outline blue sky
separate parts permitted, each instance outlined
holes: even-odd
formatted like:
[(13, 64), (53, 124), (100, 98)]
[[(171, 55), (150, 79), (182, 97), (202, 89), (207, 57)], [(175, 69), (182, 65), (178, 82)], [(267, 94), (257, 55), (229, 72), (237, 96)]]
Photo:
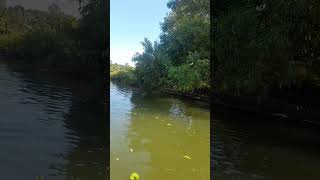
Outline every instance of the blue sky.
[(146, 37), (152, 41), (159, 40), (160, 31), (160, 22), (163, 22), (163, 19), (169, 11), (166, 5), (169, 0), (111, 0), (110, 5), (110, 58), (113, 63), (123, 64), (128, 63), (133, 66), (134, 64), (131, 59), (135, 52), (142, 52), (143, 49), (140, 43)]

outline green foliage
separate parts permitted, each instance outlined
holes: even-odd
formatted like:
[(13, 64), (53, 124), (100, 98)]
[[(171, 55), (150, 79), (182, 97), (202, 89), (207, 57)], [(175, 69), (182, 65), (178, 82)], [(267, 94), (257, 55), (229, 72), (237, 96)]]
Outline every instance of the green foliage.
[[(110, 75), (111, 77), (116, 74), (120, 72), (126, 72), (133, 71), (134, 69), (134, 68), (128, 65), (115, 64), (117, 63), (113, 64), (111, 62), (110, 71)], [(108, 69), (107, 71), (109, 71)]]
[(136, 83), (136, 78), (134, 72), (134, 68), (128, 65), (112, 64), (111, 63), (110, 70), (110, 78), (113, 82), (114, 81), (122, 83), (131, 85), (135, 85)]
[(168, 70), (169, 64), (170, 63), (166, 55), (159, 48), (157, 43), (153, 44), (146, 38), (142, 44), (144, 48), (144, 52), (141, 54), (137, 53), (133, 58), (133, 61), (136, 62), (135, 75), (136, 73), (137, 80), (140, 86), (148, 90), (151, 90), (162, 85), (165, 78)]
[(306, 68), (313, 72), (312, 67), (301, 67), (301, 64), (313, 63), (315, 68), (317, 65), (316, 60), (319, 59), (319, 42), (319, 29), (317, 28), (320, 4), (314, 0), (308, 1), (299, 0), (293, 1), (280, 0), (262, 1), (246, 1), (218, 1), (215, 7), (217, 11), (215, 18), (216, 24), (213, 35), (214, 59), (214, 77), (215, 91), (240, 95), (241, 94), (259, 94), (264, 92), (271, 88), (278, 87), (289, 86), (297, 81), (306, 80), (311, 75), (306, 75)]
[(193, 92), (198, 89), (210, 89), (209, 80), (210, 32), (209, 0), (200, 0), (196, 1), (190, 0), (173, 0), (168, 2), (168, 7), (172, 10), (161, 24), (162, 32), (160, 36), (160, 42), (151, 43), (147, 38), (142, 43), (144, 48), (144, 52), (133, 57), (133, 61), (136, 62), (135, 75), (136, 75), (138, 84), (145, 89), (150, 90), (158, 88), (170, 88), (174, 90), (186, 92)]
[(108, 47), (109, 41), (107, 34), (109, 34), (109, 13), (108, 15), (109, 9), (109, 0), (79, 0), (81, 6), (80, 11), (82, 16), (79, 27), (78, 36), (80, 47), (80, 52), (86, 52), (86, 59), (89, 59), (91, 62), (96, 63), (100, 66), (103, 73), (108, 66), (109, 70), (109, 59), (107, 59), (104, 53), (106, 52)]
[(31, 63), (48, 67), (53, 70), (60, 70), (85, 76), (90, 76), (97, 79), (96, 73), (103, 72), (106, 67), (106, 60), (103, 54), (106, 49), (107, 40), (106, 35), (104, 9), (107, 8), (100, 4), (107, 1), (88, 1), (80, 1), (86, 5), (80, 7), (82, 15), (80, 19), (70, 16), (64, 14), (56, 4), (53, 4), (48, 7), (48, 12), (44, 11), (25, 9), (20, 6), (10, 7), (6, 9), (0, 9), (0, 48), (5, 49), (9, 52), (22, 57)]
[(207, 59), (200, 59), (199, 55), (195, 53), (190, 53), (190, 54), (187, 59), (187, 63), (184, 64), (180, 66), (174, 67), (175, 66), (170, 67), (168, 74), (168, 76), (166, 81), (167, 85), (168, 86), (174, 89), (185, 92), (191, 92), (197, 89), (201, 89), (210, 88), (209, 79), (210, 79), (209, 74), (209, 60)]
[(197, 52), (204, 58), (209, 58), (209, 54), (210, 42), (209, 38), (210, 34), (209, 1), (207, 0), (192, 1), (188, 0), (184, 0), (180, 1), (170, 1), (167, 6), (172, 7), (172, 12), (166, 17), (164, 21), (161, 25), (162, 29), (162, 33), (160, 37), (162, 45), (174, 65), (180, 65), (185, 63), (187, 57), (190, 52)]
[(136, 81), (135, 76), (133, 72), (134, 71), (121, 71), (117, 73), (112, 75), (111, 78), (111, 80), (122, 83), (130, 85), (135, 85)]

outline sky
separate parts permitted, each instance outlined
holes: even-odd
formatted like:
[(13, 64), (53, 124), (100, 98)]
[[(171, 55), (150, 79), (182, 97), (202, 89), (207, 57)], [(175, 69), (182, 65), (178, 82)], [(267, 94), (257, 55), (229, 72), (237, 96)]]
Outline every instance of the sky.
[(164, 18), (169, 11), (166, 5), (169, 0), (111, 0), (110, 3), (110, 58), (113, 63), (123, 64), (127, 63), (131, 65), (135, 65), (134, 64), (131, 59), (135, 52), (142, 52), (143, 48), (141, 44), (145, 37), (146, 37), (152, 41), (159, 40), (160, 30), (160, 22), (163, 22)]

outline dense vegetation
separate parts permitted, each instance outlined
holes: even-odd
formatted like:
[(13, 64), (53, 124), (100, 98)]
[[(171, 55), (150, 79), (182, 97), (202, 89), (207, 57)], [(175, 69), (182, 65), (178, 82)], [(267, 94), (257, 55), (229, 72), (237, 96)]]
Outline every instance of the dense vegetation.
[(146, 38), (142, 43), (144, 50), (142, 54), (135, 54), (132, 60), (136, 63), (134, 71), (130, 75), (137, 85), (147, 90), (152, 90), (158, 88), (165, 88), (175, 90), (181, 92), (185, 92), (192, 93), (200, 91), (208, 91), (210, 87), (209, 78), (210, 34), (209, 0), (200, 0), (196, 1), (188, 0), (170, 0), (167, 5), (171, 10), (171, 11), (161, 24), (161, 28), (162, 32), (160, 36), (160, 42), (151, 42)]
[(272, 0), (266, 1), (260, 0), (248, 1), (244, 0), (238, 1), (232, 0), (224, 1), (220, 0), (213, 4), (214, 9), (212, 21), (212, 37), (213, 59), (212, 64), (213, 78), (213, 90), (220, 93), (236, 95), (256, 95), (265, 98), (270, 97), (271, 90), (279, 92), (283, 90), (287, 92), (293, 87), (299, 86), (303, 83), (307, 82), (315, 85), (319, 84), (319, 64), (320, 56), (319, 52), (320, 32), (320, 5), (319, 1), (313, 0), (308, 1), (300, 0), (291, 1), (283, 0)]
[[(307, 92), (316, 92), (320, 84), (320, 74), (318, 70), (320, 65), (320, 3), (315, 0), (306, 1), (302, 0), (289, 1), (285, 0), (255, 0), (251, 1), (241, 0), (214, 1), (211, 20), (209, 16), (209, 0), (170, 0), (167, 5), (171, 11), (161, 24), (160, 41), (152, 43), (146, 38), (142, 43), (144, 49), (143, 53), (134, 55), (133, 61), (137, 64), (133, 72), (135, 83), (146, 89), (168, 88), (182, 92), (211, 92), (216, 95), (239, 97), (257, 97), (258, 103), (271, 97), (285, 97), (291, 101), (293, 97), (298, 97)], [(307, 93), (311, 98), (313, 93)], [(211, 66), (211, 75), (208, 74)]]
[(42, 11), (29, 9), (25, 9), (21, 6), (9, 7), (0, 9), (0, 49), (20, 57), (28, 62), (25, 63), (35, 66), (44, 66), (53, 71), (61, 71), (92, 78), (97, 77), (96, 73), (103, 72), (108, 64), (104, 55), (106, 50), (107, 40), (107, 27), (108, 22), (105, 16), (106, 12), (105, 1), (97, 1), (90, 0), (79, 2), (81, 15), (78, 19), (74, 17), (64, 14), (56, 4), (49, 6), (47, 11)]
[(128, 65), (123, 65), (114, 63), (114, 65), (111, 61), (110, 72), (110, 78), (115, 81), (126, 84), (132, 85), (136, 85), (136, 80), (134, 74), (134, 68)]

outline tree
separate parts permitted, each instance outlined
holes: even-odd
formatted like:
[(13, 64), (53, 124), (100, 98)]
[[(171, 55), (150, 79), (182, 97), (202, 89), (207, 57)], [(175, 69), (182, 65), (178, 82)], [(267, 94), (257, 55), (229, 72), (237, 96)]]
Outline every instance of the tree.
[(154, 46), (146, 37), (145, 40), (140, 44), (142, 44), (144, 48), (144, 52), (142, 54), (136, 53), (134, 57), (133, 56), (133, 61), (136, 62), (135, 75), (136, 73), (137, 80), (140, 86), (141, 86), (148, 90), (152, 90), (161, 85), (162, 85), (167, 73), (169, 65), (169, 62), (167, 56), (160, 51), (158, 43), (154, 43)]
[(135, 71), (138, 83), (143, 87), (147, 89), (163, 88), (164, 87), (173, 89), (178, 91), (189, 92), (193, 92), (200, 89), (210, 89), (209, 79), (210, 31), (209, 0), (200, 0), (196, 1), (190, 0), (170, 0), (167, 5), (171, 10), (171, 11), (161, 24), (161, 29), (160, 42), (151, 43), (147, 38), (142, 43), (144, 50), (142, 54), (136, 54), (133, 59), (136, 63), (136, 67)]
[(193, 52), (197, 51), (201, 56), (203, 58), (209, 58), (210, 40), (209, 42), (210, 32), (209, 0), (191, 1), (193, 0), (173, 0), (168, 3), (168, 7), (173, 11), (166, 17), (164, 21), (161, 25), (162, 31), (160, 38), (166, 52), (172, 60), (174, 65), (180, 65), (185, 63), (186, 58), (189, 54), (189, 52)]
[[(215, 71), (214, 83), (216, 86), (216, 91), (235, 94), (239, 95), (244, 94), (254, 94), (266, 96), (271, 88), (284, 87), (289, 87), (298, 80), (306, 79), (306, 76), (302, 77), (299, 71), (301, 67), (291, 63), (296, 61), (305, 62), (310, 62), (319, 56), (319, 45), (314, 41), (319, 41), (319, 36), (315, 35), (320, 31), (316, 28), (318, 14), (320, 5), (315, 1), (305, 1), (301, 0), (291, 1), (280, 0), (262, 1), (234, 1), (218, 1), (215, 8), (218, 11), (213, 19), (217, 22), (214, 28), (213, 39), (214, 52), (215, 57), (213, 62)], [(313, 72), (312, 67), (309, 72)]]

